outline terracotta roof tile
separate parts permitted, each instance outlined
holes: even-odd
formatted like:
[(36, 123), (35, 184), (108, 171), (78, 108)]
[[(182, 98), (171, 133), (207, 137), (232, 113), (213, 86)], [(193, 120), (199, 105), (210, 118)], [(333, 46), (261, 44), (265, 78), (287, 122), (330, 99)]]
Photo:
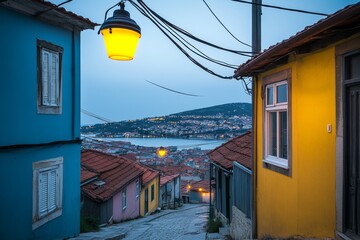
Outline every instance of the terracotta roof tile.
[(172, 175), (160, 176), (160, 186), (162, 186), (176, 178), (179, 177), (179, 174), (176, 174)]
[(82, 151), (81, 158), (81, 162), (82, 168), (93, 173), (98, 174), (98, 180), (103, 182), (95, 181), (91, 182), (85, 185), (81, 188), (84, 193), (91, 198), (99, 202), (106, 201), (120, 191), (130, 183), (140, 176), (144, 173), (144, 169), (139, 165), (126, 158), (118, 156), (115, 156), (97, 151), (93, 150), (86, 150)]
[(211, 151), (207, 154), (211, 161), (215, 163), (228, 170), (232, 169), (233, 165), (233, 161), (237, 162), (241, 164), (249, 169), (252, 169), (252, 162), (251, 158), (252, 150), (252, 135), (250, 131), (249, 132), (234, 138)]
[(263, 72), (267, 67), (290, 53), (307, 44), (318, 42), (320, 46), (325, 46), (324, 40), (332, 37), (336, 40), (340, 40), (339, 37), (345, 38), (350, 36), (351, 34), (358, 33), (357, 26), (359, 26), (360, 20), (360, 2), (344, 8), (310, 26), (305, 27), (303, 30), (298, 32), (294, 35), (272, 46), (260, 53), (254, 56), (249, 60), (239, 66), (235, 73), (234, 77), (242, 77), (251, 76), (259, 72)]

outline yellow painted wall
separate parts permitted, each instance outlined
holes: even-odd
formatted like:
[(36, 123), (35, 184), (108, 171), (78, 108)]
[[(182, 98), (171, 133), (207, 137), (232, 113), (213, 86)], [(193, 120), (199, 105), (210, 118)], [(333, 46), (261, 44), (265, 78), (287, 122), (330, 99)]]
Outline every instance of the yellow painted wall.
[[(148, 189), (148, 196), (149, 204), (148, 213), (150, 213), (154, 212), (158, 208), (159, 198), (159, 176), (158, 176), (155, 178), (146, 185), (147, 186), (142, 187), (140, 195), (140, 216), (145, 216), (145, 191), (147, 187)], [(154, 185), (154, 199), (155, 200), (151, 201), (151, 186)]]
[[(335, 139), (336, 135), (335, 108), (335, 51), (332, 47), (318, 52), (294, 58), (289, 64), (262, 74), (259, 79), (257, 87), (257, 137), (257, 229), (258, 237), (270, 236), (275, 237), (282, 237), (297, 236), (322, 238), (327, 237), (334, 237), (335, 225)], [(289, 68), (292, 69), (292, 148), (292, 176), (289, 177), (263, 167), (262, 162), (263, 152), (263, 121), (261, 91), (261, 77)], [(327, 133), (327, 124), (332, 124), (332, 133)]]

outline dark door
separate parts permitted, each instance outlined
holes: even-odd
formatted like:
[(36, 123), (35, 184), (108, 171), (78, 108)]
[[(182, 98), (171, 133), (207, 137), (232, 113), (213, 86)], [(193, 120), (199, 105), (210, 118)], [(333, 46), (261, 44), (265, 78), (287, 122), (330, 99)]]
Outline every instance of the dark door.
[(230, 200), (231, 198), (230, 193), (231, 195), (230, 190), (230, 177), (227, 176), (226, 179), (226, 216), (230, 221)]
[[(360, 54), (355, 54), (345, 58), (345, 70), (346, 68), (345, 81), (346, 87), (345, 120), (346, 127), (345, 134), (345, 148), (344, 146), (345, 154), (345, 222), (347, 233), (359, 237), (360, 233)], [(346, 81), (350, 83), (346, 85)]]
[(148, 211), (148, 203), (149, 205), (148, 196), (148, 188), (146, 188), (145, 192), (145, 196), (144, 200), (145, 198), (144, 202), (145, 200), (144, 205), (144, 211), (145, 209), (144, 213), (145, 215)]

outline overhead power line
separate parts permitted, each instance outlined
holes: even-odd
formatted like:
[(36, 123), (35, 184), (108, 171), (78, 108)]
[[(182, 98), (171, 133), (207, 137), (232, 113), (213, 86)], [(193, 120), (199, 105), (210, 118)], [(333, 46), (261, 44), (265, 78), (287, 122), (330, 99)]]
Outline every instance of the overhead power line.
[(182, 92), (178, 91), (162, 86), (150, 81), (146, 80), (149, 83), (156, 86), (169, 91), (184, 95), (188, 96), (197, 97), (201, 97), (198, 95), (196, 95)]
[(111, 123), (115, 121), (113, 121), (98, 115), (94, 113), (88, 111), (84, 109), (81, 109), (81, 113), (85, 114), (86, 115), (97, 119), (107, 123)]
[(315, 15), (325, 16), (329, 16), (330, 15), (322, 13), (316, 12), (308, 11), (297, 9), (287, 8), (278, 6), (263, 4), (255, 3), (242, 0), (231, 0), (233, 1), (243, 3), (254, 5), (265, 7), (272, 8), (276, 9), (289, 11), (303, 13)]
[(249, 47), (253, 47), (252, 46), (240, 40), (235, 36), (231, 32), (222, 22), (216, 15), (210, 7), (205, 0), (203, 0), (204, 4), (206, 5), (209, 10), (217, 20), (224, 28), (233, 38), (242, 44)]

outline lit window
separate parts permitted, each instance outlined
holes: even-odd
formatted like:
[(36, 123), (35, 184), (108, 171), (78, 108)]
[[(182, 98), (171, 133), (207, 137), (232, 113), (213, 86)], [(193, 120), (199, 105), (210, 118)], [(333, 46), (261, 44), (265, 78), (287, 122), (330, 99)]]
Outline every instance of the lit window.
[(288, 167), (288, 85), (287, 81), (275, 82), (277, 83), (268, 84), (266, 87), (266, 91), (265, 122), (265, 157), (264, 161), (279, 167), (287, 169)]
[(127, 204), (126, 195), (126, 188), (122, 193), (122, 208), (123, 210), (126, 209)]
[(62, 48), (47, 42), (40, 40), (37, 41), (38, 51), (38, 113), (45, 114), (61, 114), (61, 70)]
[(62, 180), (63, 160), (62, 156), (58, 158), (33, 163), (33, 229), (34, 229), (59, 216), (62, 214)]

